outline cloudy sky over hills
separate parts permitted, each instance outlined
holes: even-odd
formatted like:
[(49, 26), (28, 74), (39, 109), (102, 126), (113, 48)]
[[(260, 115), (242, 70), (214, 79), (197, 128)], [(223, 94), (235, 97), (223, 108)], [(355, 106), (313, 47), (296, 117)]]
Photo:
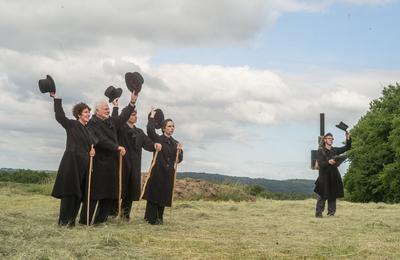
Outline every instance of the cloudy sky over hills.
[[(65, 132), (54, 119), (51, 99), (38, 91), (37, 81), (48, 73), (56, 80), (58, 96), (62, 97), (65, 110), (69, 116), (72, 105), (83, 100), (91, 105), (103, 97), (104, 90), (110, 85), (124, 88), (122, 103), (126, 105), (129, 96), (123, 78), (125, 71), (139, 71), (146, 80), (138, 101), (139, 117), (138, 127), (145, 128), (147, 114), (151, 105), (162, 108), (165, 114), (176, 121), (175, 137), (184, 144), (185, 160), (178, 170), (212, 172), (232, 175), (278, 179), (299, 178), (315, 179), (317, 173), (309, 169), (309, 151), (316, 148), (316, 141), (319, 130), (319, 112), (326, 112), (327, 130), (337, 135), (336, 142), (339, 146), (344, 134), (333, 127), (341, 120), (353, 125), (365, 113), (371, 100), (379, 96), (384, 86), (400, 81), (399, 55), (397, 49), (400, 44), (400, 32), (396, 25), (400, 4), (393, 0), (336, 0), (192, 1), (93, 1), (0, 1), (0, 102), (0, 167), (43, 169), (56, 169), (65, 146)], [(148, 153), (142, 169), (148, 169)]]

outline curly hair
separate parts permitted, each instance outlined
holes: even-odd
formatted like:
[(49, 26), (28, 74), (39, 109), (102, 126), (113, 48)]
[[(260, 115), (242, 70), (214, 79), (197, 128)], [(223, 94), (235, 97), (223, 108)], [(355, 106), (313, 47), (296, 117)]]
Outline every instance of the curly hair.
[(77, 120), (79, 117), (79, 115), (81, 115), (83, 111), (83, 110), (87, 108), (89, 111), (90, 113), (91, 109), (86, 103), (81, 103), (83, 102), (79, 103), (75, 105), (74, 106), (72, 110), (73, 115)]

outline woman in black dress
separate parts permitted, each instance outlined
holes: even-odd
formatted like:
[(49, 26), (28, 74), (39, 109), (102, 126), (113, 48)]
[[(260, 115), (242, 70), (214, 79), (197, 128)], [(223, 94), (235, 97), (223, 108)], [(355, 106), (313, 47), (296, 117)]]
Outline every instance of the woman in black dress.
[(155, 111), (152, 107), (150, 114), (150, 116), (147, 127), (147, 135), (155, 142), (162, 144), (162, 149), (159, 153), (154, 167), (149, 178), (143, 198), (147, 200), (145, 216), (145, 220), (152, 224), (162, 224), (163, 220), (163, 215), (165, 206), (170, 207), (172, 203), (172, 198), (174, 183), (174, 168), (177, 151), (179, 151), (178, 162), (179, 164), (183, 159), (183, 154), (182, 145), (172, 137), (175, 128), (174, 123), (171, 119), (164, 120), (162, 126), (163, 135), (157, 135), (156, 130), (154, 117), (155, 115)]
[(86, 181), (89, 165), (89, 157), (95, 155), (94, 149), (91, 149), (91, 145), (95, 143), (94, 137), (88, 129), (86, 125), (90, 117), (90, 109), (87, 104), (83, 103), (76, 104), (73, 108), (73, 114), (76, 120), (70, 119), (66, 117), (62, 107), (62, 100), (56, 97), (54, 92), (49, 94), (54, 100), (54, 104), (55, 118), (66, 131), (67, 137), (66, 148), (60, 163), (52, 193), (53, 197), (61, 199), (60, 208), (60, 213), (58, 223), (59, 226), (74, 226), (76, 217), (83, 197), (85, 193)]

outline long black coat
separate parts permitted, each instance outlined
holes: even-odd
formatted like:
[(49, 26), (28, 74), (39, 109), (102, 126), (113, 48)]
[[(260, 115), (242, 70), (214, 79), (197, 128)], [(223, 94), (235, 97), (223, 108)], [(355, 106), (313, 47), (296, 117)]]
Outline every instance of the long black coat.
[(151, 152), (155, 151), (154, 142), (144, 133), (142, 129), (134, 127), (132, 129), (129, 125), (125, 124), (118, 133), (118, 137), (120, 145), (125, 147), (126, 151), (123, 161), (122, 196), (124, 199), (137, 201), (139, 199), (141, 191), (141, 169), (142, 147), (146, 150)]
[(328, 164), (330, 163), (327, 162), (335, 156), (339, 155), (350, 149), (351, 149), (351, 139), (346, 140), (346, 145), (342, 147), (332, 147), (331, 150), (328, 150), (324, 147), (318, 150), (317, 155), (317, 159), (319, 167), (319, 176), (315, 183), (315, 187), (314, 191), (323, 199), (334, 200), (334, 199), (344, 197), (344, 191), (342, 179), (337, 166)]
[[(154, 143), (143, 131), (143, 130), (134, 126), (132, 128), (126, 123), (120, 128), (118, 132), (118, 136), (119, 144), (126, 148), (126, 154), (123, 159), (122, 188), (122, 198), (132, 201), (138, 201), (140, 196), (141, 190), (141, 168), (142, 148), (150, 152), (155, 152)], [(118, 108), (114, 108), (112, 115), (114, 116), (118, 116)]]
[[(172, 196), (173, 183), (174, 179), (174, 166), (176, 158), (177, 147), (178, 141), (171, 137), (167, 137), (164, 135), (158, 135), (155, 130), (155, 123), (154, 118), (150, 118), (147, 127), (147, 133), (151, 140), (158, 143), (162, 144), (162, 150), (159, 152), (154, 168), (152, 169), (151, 176), (148, 181), (146, 189), (144, 195), (144, 199), (158, 204), (164, 206), (171, 206)], [(183, 152), (182, 150), (178, 158), (178, 163), (183, 160)]]
[(122, 111), (120, 116), (110, 117), (106, 120), (102, 120), (95, 115), (93, 115), (88, 124), (89, 128), (93, 130), (99, 142), (95, 145), (96, 153), (93, 163), (93, 167), (91, 191), (91, 199), (95, 200), (106, 199), (118, 199), (118, 168), (119, 154), (118, 149), (119, 145), (117, 137), (117, 131), (127, 121), (134, 110), (134, 106), (128, 104)]
[(88, 172), (89, 164), (89, 155), (91, 144), (95, 144), (95, 139), (87, 127), (83, 125), (77, 120), (71, 120), (66, 117), (62, 107), (62, 99), (54, 99), (54, 104), (55, 118), (62, 126), (66, 131), (67, 137), (66, 144), (66, 148), (60, 163), (52, 193), (52, 197), (61, 198), (67, 196), (76, 196), (81, 198), (85, 192), (85, 180)]

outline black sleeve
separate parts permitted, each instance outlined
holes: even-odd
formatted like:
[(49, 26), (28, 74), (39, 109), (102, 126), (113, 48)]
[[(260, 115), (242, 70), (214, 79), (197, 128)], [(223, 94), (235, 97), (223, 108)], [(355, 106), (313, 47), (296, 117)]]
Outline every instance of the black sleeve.
[(117, 107), (113, 107), (112, 113), (111, 116), (113, 117), (117, 117), (118, 116), (119, 108)]
[[(122, 110), (121, 114), (114, 117), (114, 116), (111, 117), (114, 123), (118, 130), (123, 124), (125, 124), (126, 123), (133, 112), (135, 108), (135, 105), (129, 104)], [(114, 108), (113, 110), (113, 115), (114, 113)]]
[(154, 148), (155, 143), (142, 131), (141, 130), (142, 140), (143, 140), (142, 145), (143, 149), (147, 150), (145, 151), (154, 152), (155, 150), (155, 146)]
[(66, 117), (64, 111), (62, 107), (62, 100), (57, 98), (55, 98), (54, 101), (54, 107), (55, 117), (56, 121), (62, 125), (64, 127), (62, 128), (68, 129), (70, 125), (70, 121), (73, 121)]
[(320, 168), (324, 168), (328, 166), (329, 165), (328, 160), (328, 159), (325, 155), (322, 149), (319, 149), (317, 153), (316, 159)]
[(351, 137), (348, 139), (346, 139), (346, 143), (345, 146), (341, 147), (339, 147), (335, 148), (336, 152), (336, 155), (339, 155), (351, 149), (351, 145), (352, 143)]
[(158, 142), (159, 138), (159, 136), (156, 132), (155, 123), (155, 119), (153, 118), (149, 118), (147, 126), (147, 134), (150, 139), (154, 142)]

